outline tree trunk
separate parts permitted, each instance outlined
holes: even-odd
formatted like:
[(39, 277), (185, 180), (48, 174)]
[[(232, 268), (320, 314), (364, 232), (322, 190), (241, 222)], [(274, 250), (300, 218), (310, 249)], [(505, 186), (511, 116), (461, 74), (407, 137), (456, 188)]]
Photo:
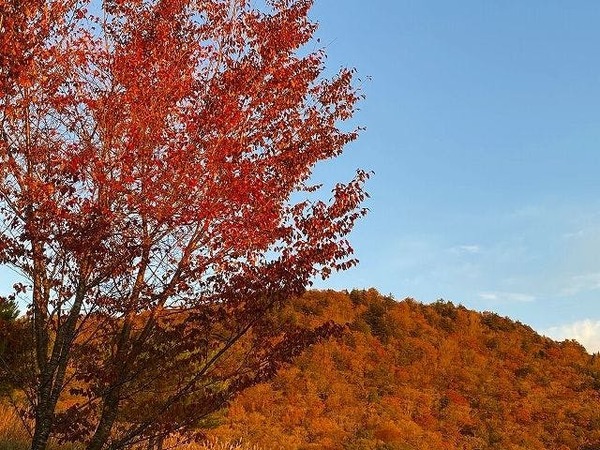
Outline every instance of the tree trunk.
[(35, 421), (35, 427), (34, 434), (32, 439), (31, 450), (45, 450), (47, 447), (53, 420), (52, 414), (49, 412), (49, 408), (46, 407), (42, 412), (39, 408), (36, 412)]
[(114, 391), (110, 392), (104, 400), (104, 403), (100, 420), (95, 432), (92, 438), (86, 447), (86, 450), (101, 450), (106, 443), (110, 435), (111, 430), (117, 415), (120, 393), (120, 389), (116, 388)]
[(82, 283), (78, 289), (74, 304), (65, 322), (58, 328), (56, 339), (52, 346), (51, 356), (48, 355), (49, 351), (48, 317), (45, 310), (48, 303), (47, 295), (40, 286), (44, 282), (39, 274), (34, 281), (34, 328), (36, 343), (36, 360), (38, 371), (37, 403), (35, 407), (35, 424), (31, 450), (46, 450), (54, 420), (54, 414), (63, 385), (66, 371), (70, 356), (71, 345), (74, 339), (75, 329), (83, 301), (85, 290)]
[(164, 438), (165, 440), (164, 436), (154, 436), (149, 439), (147, 447), (147, 450), (163, 450)]
[(117, 416), (128, 363), (127, 348), (131, 336), (132, 324), (128, 317), (124, 323), (120, 333), (117, 345), (117, 351), (114, 357), (115, 371), (115, 375), (113, 385), (108, 387), (107, 391), (103, 396), (103, 403), (101, 415), (96, 429), (92, 438), (86, 447), (86, 450), (101, 450), (107, 442), (112, 428)]

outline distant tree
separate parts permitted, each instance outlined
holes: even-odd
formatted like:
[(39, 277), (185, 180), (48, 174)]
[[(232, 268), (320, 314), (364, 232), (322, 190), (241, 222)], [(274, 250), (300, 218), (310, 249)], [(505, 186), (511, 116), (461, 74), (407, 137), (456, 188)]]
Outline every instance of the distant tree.
[[(28, 339), (24, 337), (28, 334), (23, 325), (23, 321), (16, 321), (19, 315), (19, 311), (15, 293), (5, 297), (0, 297), (0, 396), (9, 392), (20, 383), (19, 366), (24, 366), (23, 359), (25, 351), (23, 346)], [(20, 289), (20, 285), (15, 285), (15, 287)]]
[[(274, 373), (275, 366), (328, 329), (275, 335), (261, 320), (270, 312), (304, 290), (312, 278), (355, 265), (346, 236), (363, 213), (365, 171), (359, 171), (352, 182), (335, 185), (330, 202), (318, 200), (309, 181), (315, 163), (337, 156), (358, 133), (341, 129), (340, 122), (351, 118), (360, 95), (352, 84), (352, 70), (343, 69), (331, 79), (322, 78), (324, 53), (305, 49), (317, 26), (307, 18), (311, 0), (273, 0), (258, 5), (246, 0), (107, 0), (89, 9), (79, 0), (0, 0), (0, 210), (3, 226), (0, 238), (0, 261), (17, 269), (28, 279), (29, 310), (36, 377), (29, 391), (35, 425), (31, 449), (44, 449), (52, 432), (66, 440), (85, 441), (88, 450), (124, 448), (154, 435), (156, 423), (162, 434), (185, 429), (220, 407), (235, 392)], [(244, 364), (235, 365), (227, 355), (245, 352)], [(72, 399), (62, 407), (67, 392)]]
[(8, 297), (0, 297), (0, 321), (6, 321), (4, 322), (13, 321), (19, 316), (19, 311), (18, 306), (14, 298)]

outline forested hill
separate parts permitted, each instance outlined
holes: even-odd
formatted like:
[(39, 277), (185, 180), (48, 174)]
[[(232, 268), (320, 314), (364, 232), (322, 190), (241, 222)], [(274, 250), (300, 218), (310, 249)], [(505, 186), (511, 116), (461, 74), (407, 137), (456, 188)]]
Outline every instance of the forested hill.
[(316, 345), (296, 359), (293, 365), (283, 367), (272, 382), (256, 386), (242, 393), (228, 410), (224, 424), (213, 433), (228, 440), (239, 439), (266, 449), (346, 449), (407, 450), (411, 449), (600, 450), (600, 356), (588, 354), (581, 345), (573, 341), (558, 343), (539, 335), (529, 327), (491, 313), (478, 313), (446, 302), (424, 305), (413, 300), (395, 301), (370, 290), (350, 292), (312, 291), (293, 302), (293, 307), (281, 312), (275, 321), (312, 327), (329, 320), (349, 324), (344, 334)]

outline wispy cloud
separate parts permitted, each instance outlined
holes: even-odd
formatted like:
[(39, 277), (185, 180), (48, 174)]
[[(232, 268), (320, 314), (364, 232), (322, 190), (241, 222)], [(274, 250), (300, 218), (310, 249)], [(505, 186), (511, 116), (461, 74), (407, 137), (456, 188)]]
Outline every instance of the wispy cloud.
[(536, 300), (536, 296), (530, 294), (515, 292), (488, 291), (479, 293), (479, 297), (484, 300), (491, 301), (497, 301), (520, 302), (532, 302)]
[(545, 334), (557, 340), (574, 339), (580, 343), (590, 352), (600, 352), (600, 320), (585, 319), (571, 323), (549, 328), (544, 331)]
[(584, 237), (586, 233), (586, 229), (578, 229), (578, 230), (562, 233), (562, 237), (567, 240), (579, 239)]
[(600, 290), (600, 272), (593, 273), (589, 273), (570, 277), (565, 282), (565, 284), (560, 291), (561, 295), (566, 296), (573, 296), (583, 292), (587, 292), (596, 290)]
[(548, 214), (548, 210), (545, 206), (541, 205), (533, 205), (533, 204), (518, 208), (504, 215), (513, 220), (527, 220), (536, 219), (544, 216)]
[(481, 253), (482, 249), (479, 245), (472, 244), (468, 244), (470, 245), (460, 245), (452, 248), (451, 250), (453, 253), (462, 254), (477, 254)]

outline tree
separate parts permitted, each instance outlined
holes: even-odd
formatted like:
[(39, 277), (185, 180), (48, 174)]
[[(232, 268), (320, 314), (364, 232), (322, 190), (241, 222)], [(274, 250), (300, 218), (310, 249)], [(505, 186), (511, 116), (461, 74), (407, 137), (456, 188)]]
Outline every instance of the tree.
[(11, 405), (12, 409), (20, 407), (15, 400), (13, 393), (18, 395), (21, 387), (32, 384), (31, 378), (33, 373), (30, 355), (32, 339), (30, 326), (24, 316), (19, 317), (19, 306), (16, 300), (19, 292), (23, 292), (25, 288), (21, 283), (17, 283), (13, 286), (14, 292), (7, 296), (0, 296), (0, 398), (4, 406)]
[(8, 322), (12, 322), (18, 317), (19, 313), (18, 306), (13, 296), (9, 296), (7, 297), (0, 297), (0, 321)]
[[(339, 155), (359, 130), (344, 130), (339, 125), (352, 116), (360, 94), (352, 84), (353, 70), (343, 69), (331, 79), (323, 78), (324, 52), (304, 50), (317, 27), (307, 17), (312, 0), (271, 0), (259, 7), (246, 0), (109, 0), (89, 6), (78, 0), (0, 0), (0, 209), (4, 225), (0, 242), (0, 259), (28, 278), (29, 317), (32, 329), (35, 382), (26, 388), (35, 422), (31, 449), (44, 449), (52, 432), (64, 440), (84, 440), (89, 450), (122, 448), (149, 437), (157, 423), (164, 434), (188, 428), (192, 411), (196, 421), (212, 412), (240, 389), (272, 374), (278, 363), (327, 332), (327, 327), (305, 333), (274, 334), (262, 321), (269, 313), (306, 288), (312, 278), (355, 265), (346, 235), (365, 210), (363, 184), (369, 174), (359, 170), (351, 182), (334, 186), (331, 201), (319, 200), (319, 187), (309, 185), (314, 164)], [(141, 392), (154, 392), (152, 408), (141, 409), (138, 399)], [(234, 366), (226, 356), (232, 352), (246, 352), (243, 366)], [(166, 383), (168, 370), (181, 368), (170, 382)]]

